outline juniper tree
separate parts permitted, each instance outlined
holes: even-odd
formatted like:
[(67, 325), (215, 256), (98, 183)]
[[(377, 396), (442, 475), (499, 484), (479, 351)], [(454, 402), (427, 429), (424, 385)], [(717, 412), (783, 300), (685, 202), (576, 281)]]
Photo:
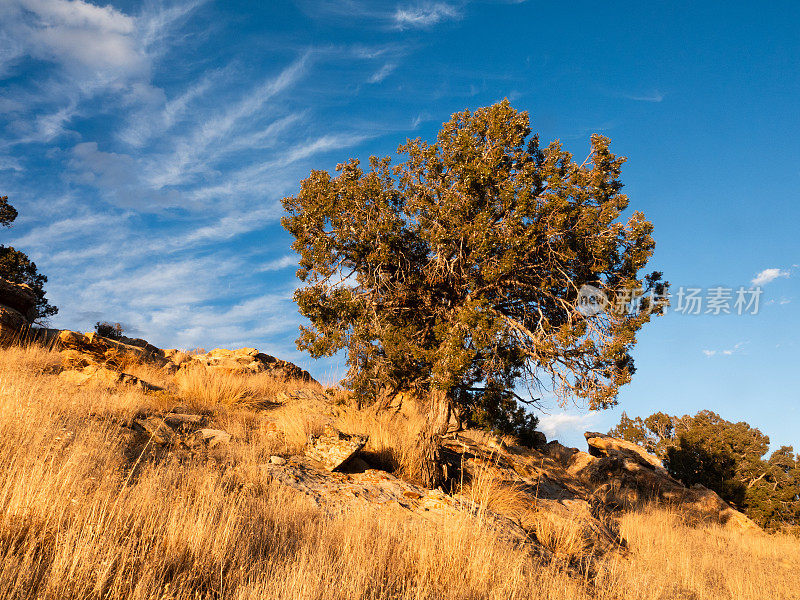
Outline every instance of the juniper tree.
[[(0, 277), (13, 283), (30, 285), (36, 298), (36, 319), (40, 321), (58, 313), (57, 307), (50, 305), (45, 296), (44, 285), (47, 281), (47, 277), (39, 273), (35, 263), (24, 253), (10, 246), (0, 245)], [(0, 226), (11, 227), (18, 214), (17, 210), (9, 203), (6, 196), (1, 196), (0, 201)]]
[(630, 380), (634, 367), (630, 353), (637, 332), (663, 304), (645, 301), (639, 312), (609, 311), (587, 314), (576, 305), (579, 291), (585, 283), (600, 289), (611, 302), (634, 289), (664, 292), (659, 273), (639, 277), (653, 251), (652, 226), (639, 211), (620, 219), (628, 204), (619, 176), (624, 159), (611, 153), (608, 139), (594, 134), (588, 156), (579, 165), (557, 140), (543, 148), (530, 128), (528, 116), (505, 101), (489, 107), (457, 113), (442, 127), (435, 143), (409, 139), (397, 149), (406, 159), (393, 167), (390, 157), (371, 157), (366, 171), (355, 158), (337, 166), (335, 177), (323, 170), (313, 170), (296, 195), (284, 198), (284, 226), (295, 238), (292, 248), (300, 254), (298, 277), (303, 283), (294, 298), (311, 325), (302, 327), (297, 346), (318, 358), (346, 349), (349, 370), (343, 383), (367, 400), (402, 389), (415, 391), (429, 420), (419, 442), (423, 451), (422, 480), (436, 484), (436, 441), (454, 410), (464, 417), (500, 420), (522, 415), (514, 390), (522, 383), (550, 388), (561, 398), (583, 398), (591, 409), (614, 405), (618, 389)]

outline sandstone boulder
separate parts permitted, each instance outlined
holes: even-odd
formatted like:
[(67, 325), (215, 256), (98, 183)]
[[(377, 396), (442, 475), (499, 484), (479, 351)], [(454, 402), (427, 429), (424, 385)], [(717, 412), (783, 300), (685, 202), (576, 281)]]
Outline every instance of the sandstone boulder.
[(532, 435), (532, 447), (538, 449), (545, 448), (548, 442), (545, 433), (538, 431), (534, 431)]
[(11, 308), (0, 305), (0, 345), (6, 346), (18, 340), (23, 334), (28, 322), (21, 313)]
[(200, 414), (192, 414), (173, 412), (164, 416), (164, 421), (171, 426), (176, 427), (182, 427), (199, 426), (205, 423), (206, 417)]
[(360, 450), (365, 446), (368, 440), (367, 436), (345, 434), (327, 425), (321, 435), (310, 436), (308, 445), (305, 451), (306, 456), (323, 464), (328, 471), (333, 471), (343, 466)]
[(625, 455), (629, 456), (634, 460), (649, 465), (659, 473), (664, 475), (668, 474), (660, 459), (644, 450), (641, 446), (631, 442), (613, 437), (605, 434), (593, 432), (586, 432), (585, 435), (589, 449), (589, 453), (593, 456), (597, 457), (615, 455)]
[(687, 513), (703, 520), (708, 520), (739, 529), (754, 530), (760, 529), (755, 523), (722, 500), (715, 492), (701, 486), (688, 488), (668, 474), (659, 460), (635, 444), (603, 434), (587, 432), (585, 436), (589, 445), (591, 454), (576, 451), (566, 460), (566, 470), (590, 490), (593, 501), (601, 504), (610, 510), (641, 506), (649, 502), (657, 502), (664, 505), (674, 506)]
[(325, 391), (312, 389), (303, 388), (301, 389), (279, 391), (276, 396), (276, 400), (281, 403), (286, 403), (292, 401), (300, 401), (307, 400), (325, 402), (329, 401), (332, 398), (324, 392)]
[(171, 412), (162, 416), (141, 414), (132, 420), (132, 426), (134, 430), (145, 435), (149, 442), (159, 446), (166, 446), (194, 450), (202, 448), (212, 448), (228, 444), (232, 438), (231, 434), (221, 429), (212, 428), (206, 426), (208, 419), (205, 415), (177, 412)]
[(266, 372), (286, 380), (295, 379), (307, 382), (315, 382), (310, 374), (294, 364), (260, 352), (254, 348), (243, 348), (232, 350), (217, 348), (205, 354), (186, 354), (181, 361), (181, 365), (201, 364), (209, 368), (217, 369), (234, 374), (252, 374)]
[(150, 440), (154, 443), (161, 446), (176, 443), (178, 438), (174, 431), (161, 419), (157, 417), (152, 416), (144, 418), (136, 419), (133, 422), (134, 429), (142, 432), (149, 436)]
[(157, 391), (163, 388), (147, 383), (140, 379), (132, 375), (107, 368), (101, 365), (89, 363), (79, 367), (65, 370), (58, 375), (63, 380), (78, 385), (82, 385), (90, 382), (113, 388), (121, 385), (126, 386), (137, 387), (146, 391)]
[(57, 350), (61, 348), (59, 337), (61, 330), (53, 328), (39, 327), (32, 327), (30, 330), (30, 339), (45, 347), (55, 349)]
[(372, 469), (357, 473), (328, 472), (318, 469), (315, 463), (307, 458), (295, 457), (285, 462), (270, 462), (263, 465), (255, 472), (243, 469), (235, 469), (232, 476), (245, 481), (268, 479), (304, 494), (311, 503), (328, 514), (336, 515), (355, 506), (362, 508), (372, 507), (384, 511), (395, 507), (425, 519), (433, 524), (450, 525), (454, 519), (473, 518), (475, 525), (493, 528), (500, 537), (517, 544), (525, 545), (542, 554), (546, 554), (546, 550), (535, 547), (535, 543), (525, 530), (510, 519), (487, 509), (479, 510), (471, 501), (446, 494), (438, 490), (430, 490), (406, 481), (401, 480), (386, 472)]
[(203, 428), (196, 432), (193, 441), (207, 445), (210, 448), (220, 445), (226, 444), (230, 442), (232, 438), (230, 434), (223, 430), (207, 428)]

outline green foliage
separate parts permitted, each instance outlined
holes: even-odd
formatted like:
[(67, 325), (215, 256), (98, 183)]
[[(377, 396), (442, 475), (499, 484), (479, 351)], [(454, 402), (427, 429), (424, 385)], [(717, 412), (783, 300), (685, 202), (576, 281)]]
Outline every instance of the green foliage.
[(18, 215), (17, 211), (8, 201), (7, 195), (0, 197), (0, 226), (9, 228)]
[(619, 425), (608, 434), (637, 443), (659, 456), (671, 474), (687, 485), (698, 483), (715, 491), (724, 499), (741, 509), (761, 526), (774, 528), (783, 525), (800, 526), (800, 457), (794, 455), (792, 447), (783, 447), (775, 451), (767, 461), (763, 458), (769, 447), (769, 437), (744, 422), (733, 423), (708, 410), (699, 412), (693, 417), (687, 415), (680, 417), (657, 413), (643, 420), (639, 416), (631, 420), (624, 412)]
[(95, 330), (100, 336), (111, 339), (118, 340), (122, 338), (125, 330), (123, 325), (121, 323), (101, 322), (97, 322), (95, 326)]
[(645, 302), (645, 310), (637, 314), (582, 315), (576, 308), (577, 293), (584, 283), (600, 287), (612, 299), (633, 287), (664, 292), (659, 273), (638, 277), (653, 252), (652, 226), (639, 211), (620, 223), (621, 212), (629, 205), (618, 176), (625, 159), (610, 153), (608, 138), (592, 135), (590, 155), (578, 165), (557, 141), (543, 148), (529, 126), (528, 115), (503, 102), (490, 107), (455, 114), (443, 126), (434, 144), (411, 139), (397, 149), (407, 159), (393, 167), (390, 157), (372, 158), (366, 172), (355, 158), (337, 166), (337, 176), (316, 169), (302, 182), (300, 192), (283, 200), (287, 215), (281, 223), (296, 238), (292, 248), (300, 254), (299, 278), (305, 285), (296, 291), (295, 300), (311, 326), (302, 328), (297, 347), (319, 358), (346, 348), (349, 370), (344, 383), (367, 399), (376, 398), (383, 389), (413, 389), (423, 397), (434, 390), (444, 391), (452, 408), (469, 412), (473, 421), (513, 428), (524, 427), (518, 403), (510, 394), (518, 383), (547, 384), (564, 400), (574, 395), (586, 399), (592, 409), (615, 404), (618, 388), (629, 381), (634, 369), (630, 353), (637, 331), (662, 305)]
[[(0, 245), (0, 277), (13, 283), (30, 285), (36, 297), (36, 320), (41, 321), (58, 313), (57, 307), (50, 305), (45, 296), (44, 285), (47, 281), (47, 277), (39, 273), (35, 263), (30, 260), (26, 254), (9, 246)], [(0, 226), (10, 227), (18, 214), (15, 208), (8, 203), (7, 197), (0, 197)]]
[(461, 389), (455, 403), (462, 416), (463, 424), (468, 427), (485, 429), (497, 433), (510, 434), (514, 436), (524, 445), (532, 445), (535, 439), (534, 433), (538, 424), (538, 419), (517, 402), (512, 392), (500, 389), (490, 390), (467, 390)]

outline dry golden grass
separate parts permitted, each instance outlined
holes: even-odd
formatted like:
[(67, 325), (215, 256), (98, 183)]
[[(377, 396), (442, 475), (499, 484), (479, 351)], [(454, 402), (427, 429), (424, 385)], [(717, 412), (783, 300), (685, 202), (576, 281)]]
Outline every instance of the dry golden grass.
[(607, 562), (600, 583), (602, 588), (619, 590), (619, 598), (635, 600), (724, 600), (787, 600), (800, 598), (800, 539), (792, 536), (745, 533), (727, 530), (717, 526), (689, 527), (682, 515), (663, 510), (648, 510), (626, 514), (621, 521), (621, 533), (630, 546), (630, 553), (625, 558)]
[(461, 482), (459, 493), (470, 501), (478, 510), (479, 515), (487, 510), (507, 517), (528, 529), (535, 509), (530, 503), (530, 499), (519, 484), (499, 480), (493, 473), (493, 465), (485, 464), (475, 470), (473, 477), (467, 481)]
[(578, 563), (590, 553), (590, 546), (584, 522), (580, 517), (565, 510), (565, 514), (559, 514), (538, 508), (521, 484), (502, 480), (497, 477), (492, 464), (484, 464), (476, 469), (472, 478), (460, 486), (460, 494), (470, 501), (476, 510), (479, 522), (487, 511), (505, 516), (521, 526), (528, 532), (557, 559), (566, 563)]
[(286, 447), (286, 451), (290, 453), (299, 452), (306, 443), (310, 435), (321, 433), (326, 423), (325, 419), (311, 407), (306, 404), (298, 403), (280, 407), (269, 413), (270, 418), (277, 424), (277, 430), (281, 432), (281, 437)]
[[(287, 383), (282, 379), (267, 373), (247, 375), (224, 372), (224, 371), (199, 366), (180, 369), (173, 379), (177, 385), (179, 395), (188, 403), (200, 408), (210, 408), (220, 405), (254, 407), (263, 406), (275, 401), (277, 394), (287, 388)], [(307, 387), (313, 384), (292, 383), (294, 387)]]
[[(0, 350), (0, 598), (57, 600), (230, 598), (237, 600), (271, 598), (304, 599), (526, 599), (579, 600), (592, 598), (651, 600), (788, 599), (800, 597), (800, 541), (786, 536), (746, 535), (715, 528), (688, 528), (677, 515), (661, 512), (632, 513), (622, 518), (622, 530), (631, 547), (626, 556), (611, 556), (600, 563), (595, 577), (569, 575), (555, 562), (544, 565), (525, 551), (499, 540), (466, 517), (438, 527), (392, 509), (349, 513), (337, 518), (323, 517), (299, 495), (258, 478), (258, 466), (281, 442), (262, 432), (264, 422), (283, 410), (286, 423), (295, 418), (298, 437), (314, 426), (314, 417), (290, 416), (290, 407), (256, 412), (236, 404), (209, 408), (238, 439), (221, 459), (182, 461), (165, 453), (154, 459), (138, 452), (126, 425), (138, 410), (164, 410), (165, 396), (66, 384), (50, 372), (58, 357), (36, 348)], [(377, 426), (345, 412), (341, 424), (368, 428), (376, 437), (376, 449), (401, 446), (392, 440), (392, 422)]]
[(564, 515), (540, 509), (535, 511), (532, 519), (534, 532), (538, 541), (558, 559), (569, 561), (578, 561), (589, 553), (590, 547), (582, 520), (574, 514)]

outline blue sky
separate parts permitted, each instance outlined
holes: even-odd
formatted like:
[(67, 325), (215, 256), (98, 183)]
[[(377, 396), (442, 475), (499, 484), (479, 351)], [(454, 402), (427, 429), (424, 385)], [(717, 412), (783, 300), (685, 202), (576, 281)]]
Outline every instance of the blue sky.
[(668, 315), (647, 326), (635, 351), (638, 371), (614, 410), (598, 413), (550, 404), (541, 425), (548, 434), (581, 446), (583, 429), (607, 430), (621, 414), (692, 413), (707, 407), (732, 420), (745, 420), (769, 434), (773, 443), (800, 446), (797, 377), (800, 292), (800, 245), (796, 229), (800, 216), (800, 36), (798, 3), (677, 2), (557, 3), (553, 2), (297, 0), (293, 2), (117, 2), (105, 5), (65, 0), (2, 0), (0, 8), (0, 187), (22, 214), (12, 230), (0, 232), (0, 242), (25, 250), (49, 277), (48, 296), (61, 310), (52, 325), (88, 331), (97, 320), (121, 321), (133, 333), (164, 347), (252, 346), (297, 362), (329, 381), (344, 374), (339, 360), (314, 362), (296, 351), (293, 342), (300, 319), (290, 298), (296, 284), (289, 236), (280, 228), (280, 198), (293, 192), (312, 168), (331, 169), (348, 158), (391, 154), (406, 137), (431, 139), (451, 113), (508, 98), (516, 108), (529, 111), (533, 126), (545, 142), (558, 138), (577, 156), (585, 156), (591, 132), (610, 136), (614, 151), (629, 158), (622, 175), (632, 205), (654, 222), (657, 248), (653, 263), (677, 287), (763, 286), (758, 315)]

